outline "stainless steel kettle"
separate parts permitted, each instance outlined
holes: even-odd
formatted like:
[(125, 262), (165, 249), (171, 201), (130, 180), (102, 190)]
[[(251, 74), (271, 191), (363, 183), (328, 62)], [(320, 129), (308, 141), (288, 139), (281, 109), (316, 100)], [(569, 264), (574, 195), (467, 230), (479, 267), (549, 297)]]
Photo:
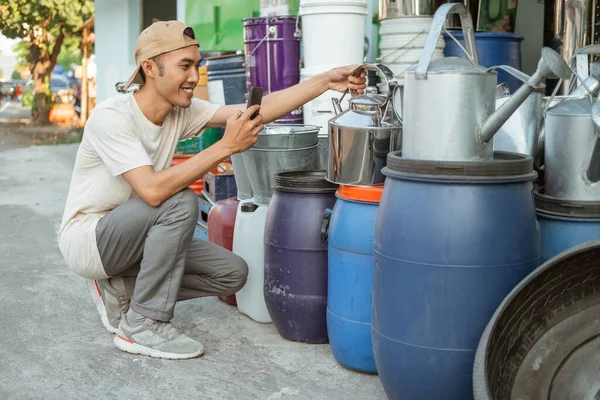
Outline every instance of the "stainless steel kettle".
[[(570, 70), (559, 54), (548, 48), (542, 48), (542, 57), (534, 74), (499, 109), (495, 111), (495, 100), (497, 88), (497, 72), (480, 65), (476, 48), (472, 18), (465, 6), (460, 3), (448, 3), (439, 7), (435, 14), (431, 29), (417, 66), (405, 71), (402, 151), (405, 158), (447, 161), (462, 161), (491, 160), (493, 156), (493, 144), (491, 140), (495, 133), (543, 80), (548, 75), (552, 73), (567, 79), (570, 75)], [(456, 13), (460, 15), (466, 50), (470, 60), (454, 57), (431, 61), (435, 46), (447, 16)]]
[(401, 142), (401, 136), (402, 132), (400, 119), (393, 111), (393, 94), (398, 87), (396, 79), (390, 69), (380, 64), (363, 64), (353, 73), (358, 76), (363, 70), (376, 69), (386, 82), (387, 88), (386, 94), (370, 93), (359, 95), (354, 91), (350, 91), (349, 107), (346, 111), (341, 110), (340, 102), (349, 91), (345, 92), (340, 99), (332, 99), (336, 116), (329, 120), (328, 126), (329, 132), (329, 153), (327, 173), (327, 180), (338, 184), (353, 185), (369, 185), (381, 183), (386, 179), (381, 172), (386, 163), (387, 154), (391, 151), (399, 150), (398, 146)]

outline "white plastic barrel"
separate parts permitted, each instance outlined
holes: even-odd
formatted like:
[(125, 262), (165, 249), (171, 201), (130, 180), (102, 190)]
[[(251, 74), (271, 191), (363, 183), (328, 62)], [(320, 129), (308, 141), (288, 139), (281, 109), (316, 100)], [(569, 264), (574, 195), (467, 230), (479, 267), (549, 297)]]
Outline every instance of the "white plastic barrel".
[(367, 0), (300, 0), (298, 15), (302, 18), (302, 41), (305, 67), (314, 67), (326, 65), (337, 65), (362, 64), (364, 58), (365, 42), (365, 24), (368, 11)]
[(232, 248), (232, 252), (240, 256), (247, 262), (248, 268), (248, 277), (244, 287), (235, 294), (238, 310), (255, 321), (261, 323), (271, 323), (271, 318), (266, 307), (264, 296), (264, 244), (263, 239), (268, 207), (264, 206), (260, 206), (253, 211), (249, 212), (245, 212), (242, 207), (245, 202), (239, 202), (234, 228), (234, 234)]

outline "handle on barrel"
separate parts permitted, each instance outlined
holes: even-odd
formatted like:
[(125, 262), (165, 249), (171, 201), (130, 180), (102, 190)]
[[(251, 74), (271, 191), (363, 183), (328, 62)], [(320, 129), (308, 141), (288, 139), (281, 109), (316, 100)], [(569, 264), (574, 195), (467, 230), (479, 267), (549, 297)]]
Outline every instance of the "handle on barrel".
[(325, 243), (328, 239), (328, 233), (331, 215), (333, 210), (329, 209), (325, 209), (323, 223), (322, 222), (321, 233), (321, 241)]

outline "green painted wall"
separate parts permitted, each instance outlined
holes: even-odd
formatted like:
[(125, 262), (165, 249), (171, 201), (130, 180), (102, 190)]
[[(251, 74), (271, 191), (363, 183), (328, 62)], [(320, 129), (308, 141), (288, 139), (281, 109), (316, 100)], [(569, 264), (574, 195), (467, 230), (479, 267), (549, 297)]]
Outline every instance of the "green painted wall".
[(185, 9), (185, 22), (193, 28), (200, 43), (200, 50), (225, 50), (230, 51), (243, 50), (243, 26), (242, 19), (259, 15), (260, 5), (260, 0), (187, 0)]

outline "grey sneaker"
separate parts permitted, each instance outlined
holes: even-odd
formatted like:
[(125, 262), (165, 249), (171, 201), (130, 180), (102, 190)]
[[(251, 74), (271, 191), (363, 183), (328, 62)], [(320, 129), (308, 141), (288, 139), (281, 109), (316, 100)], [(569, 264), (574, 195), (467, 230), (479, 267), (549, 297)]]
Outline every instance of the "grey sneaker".
[(117, 333), (119, 325), (123, 315), (128, 311), (130, 302), (126, 295), (117, 291), (113, 287), (108, 284), (108, 280), (88, 280), (88, 289), (96, 308), (100, 315), (102, 323), (107, 330), (112, 333)]
[(120, 321), (119, 330), (115, 336), (114, 341), (115, 346), (121, 350), (134, 354), (138, 354), (145, 355), (156, 358), (171, 359), (185, 359), (194, 358), (202, 355), (204, 351), (204, 347), (201, 343), (190, 338), (180, 331), (170, 322), (155, 321), (147, 317), (141, 325), (132, 328), (128, 323), (125, 317)]

